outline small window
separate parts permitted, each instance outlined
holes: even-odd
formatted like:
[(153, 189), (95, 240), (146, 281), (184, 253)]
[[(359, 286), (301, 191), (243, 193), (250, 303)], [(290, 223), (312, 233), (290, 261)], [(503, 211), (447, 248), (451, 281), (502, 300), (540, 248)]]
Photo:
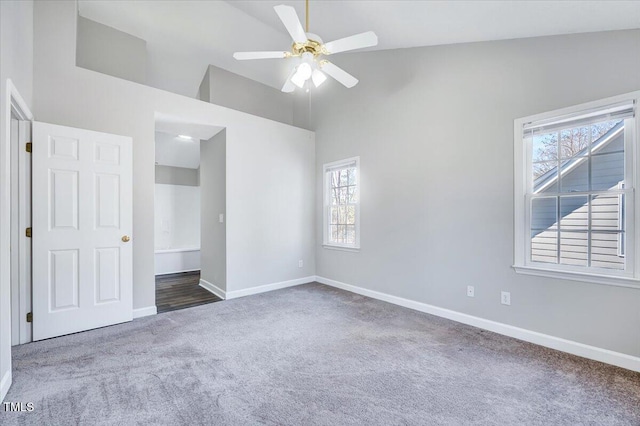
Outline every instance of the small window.
[(359, 214), (360, 214), (359, 157), (347, 159), (323, 165), (324, 181), (324, 233), (323, 242), (324, 246), (348, 249), (359, 249), (360, 243)]
[(639, 216), (634, 212), (634, 191), (637, 186), (637, 161), (633, 154), (637, 149), (637, 125), (636, 108), (639, 92), (628, 95), (516, 120), (515, 125), (516, 196), (515, 201), (515, 252), (514, 267), (518, 272), (529, 273), (543, 272), (542, 275), (573, 279), (592, 281), (638, 285), (637, 260), (631, 255)]

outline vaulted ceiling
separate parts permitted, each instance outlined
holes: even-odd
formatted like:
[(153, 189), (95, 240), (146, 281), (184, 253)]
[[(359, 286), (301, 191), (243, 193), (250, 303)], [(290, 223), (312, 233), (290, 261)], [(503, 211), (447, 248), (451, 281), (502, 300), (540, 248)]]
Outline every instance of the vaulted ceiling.
[[(292, 43), (272, 7), (281, 4), (293, 5), (304, 23), (304, 1), (297, 0), (221, 1), (111, 1), (79, 0), (79, 14), (146, 40), (148, 52), (148, 85), (194, 97), (208, 64), (212, 64), (279, 89), (287, 75), (288, 64), (283, 60), (250, 61), (238, 62), (232, 58), (233, 52), (251, 50), (288, 50)], [(369, 50), (391, 49), (588, 32), (640, 28), (640, 1), (444, 1), (362, 0), (332, 1), (310, 0), (310, 31), (321, 36), (325, 42), (368, 30), (376, 31), (380, 45)], [(331, 60), (339, 65), (341, 60), (337, 54)]]

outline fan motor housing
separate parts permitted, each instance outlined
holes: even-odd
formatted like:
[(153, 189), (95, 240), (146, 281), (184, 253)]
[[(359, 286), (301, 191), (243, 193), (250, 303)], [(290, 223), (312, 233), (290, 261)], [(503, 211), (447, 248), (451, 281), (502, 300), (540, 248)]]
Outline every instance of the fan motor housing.
[(312, 54), (316, 57), (323, 54), (326, 54), (323, 44), (322, 40), (317, 34), (307, 33), (307, 41), (304, 43), (293, 43), (292, 48), (292, 52), (293, 56), (300, 56), (304, 53), (307, 52)]

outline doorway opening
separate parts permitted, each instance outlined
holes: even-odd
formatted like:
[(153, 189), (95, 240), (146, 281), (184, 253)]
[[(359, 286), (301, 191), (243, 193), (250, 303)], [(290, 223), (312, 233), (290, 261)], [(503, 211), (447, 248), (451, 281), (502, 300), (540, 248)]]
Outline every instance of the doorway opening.
[[(218, 149), (225, 144), (225, 133), (221, 127), (181, 122), (159, 115), (156, 119), (155, 146), (155, 211), (154, 236), (156, 288), (156, 305), (158, 313), (166, 312), (221, 301), (225, 294), (208, 286), (206, 276), (212, 276), (223, 289), (225, 284), (220, 269), (226, 270), (226, 243), (224, 239), (224, 201), (224, 191), (220, 194), (220, 188), (226, 187), (225, 176), (226, 151)], [(216, 228), (217, 233), (212, 231), (212, 226)]]

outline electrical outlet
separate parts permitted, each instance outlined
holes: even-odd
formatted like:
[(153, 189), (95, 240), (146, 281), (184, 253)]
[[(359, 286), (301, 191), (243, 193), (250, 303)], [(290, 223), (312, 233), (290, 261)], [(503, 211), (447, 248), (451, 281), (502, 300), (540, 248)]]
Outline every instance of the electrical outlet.
[(299, 260), (298, 265), (299, 268), (302, 268), (303, 266), (303, 260)]
[(510, 292), (501, 291), (501, 303), (505, 305), (510, 305), (511, 303)]
[(223, 223), (224, 221), (224, 214), (220, 213), (222, 214), (219, 214), (219, 223)]
[(467, 296), (470, 297), (474, 297), (474, 286), (467, 286)]

